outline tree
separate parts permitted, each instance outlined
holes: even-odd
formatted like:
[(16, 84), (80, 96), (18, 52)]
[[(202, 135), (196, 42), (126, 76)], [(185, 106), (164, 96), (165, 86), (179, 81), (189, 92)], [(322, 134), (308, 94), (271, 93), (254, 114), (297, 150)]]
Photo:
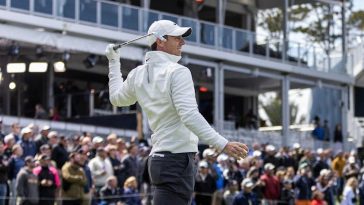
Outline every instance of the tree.
[(363, 10), (359, 10), (359, 11), (352, 12), (349, 18), (348, 23), (348, 24), (353, 26), (360, 30), (364, 31), (364, 12)]
[[(334, 10), (338, 8), (330, 4), (316, 3), (291, 6), (288, 10), (288, 21), (289, 32), (294, 33), (300, 33), (306, 36), (305, 42), (309, 42), (315, 45), (319, 45), (325, 52), (328, 56), (335, 47), (336, 40), (342, 36), (340, 35), (335, 34), (342, 31), (339, 29), (334, 29), (334, 22), (341, 22), (339, 21), (334, 21), (340, 18), (340, 12)], [(283, 23), (283, 14), (282, 9), (274, 9), (262, 10), (258, 16), (260, 22), (258, 25), (267, 30), (271, 39), (275, 39), (277, 40), (282, 39)]]
[[(259, 102), (260, 104), (266, 112), (272, 124), (272, 126), (277, 126), (282, 125), (282, 104), (281, 97), (278, 95), (269, 100), (269, 102), (263, 103), (264, 102)], [(290, 103), (289, 107), (290, 113), (290, 121), (289, 119), (290, 124), (293, 124), (295, 121), (298, 111), (298, 107), (296, 104)]]

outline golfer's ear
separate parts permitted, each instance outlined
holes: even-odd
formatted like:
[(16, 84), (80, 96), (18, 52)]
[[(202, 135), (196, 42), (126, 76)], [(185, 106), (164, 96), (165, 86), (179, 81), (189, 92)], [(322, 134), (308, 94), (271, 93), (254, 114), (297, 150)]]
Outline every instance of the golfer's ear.
[(159, 47), (164, 47), (164, 42), (167, 42), (162, 40), (158, 38), (157, 38), (156, 42)]

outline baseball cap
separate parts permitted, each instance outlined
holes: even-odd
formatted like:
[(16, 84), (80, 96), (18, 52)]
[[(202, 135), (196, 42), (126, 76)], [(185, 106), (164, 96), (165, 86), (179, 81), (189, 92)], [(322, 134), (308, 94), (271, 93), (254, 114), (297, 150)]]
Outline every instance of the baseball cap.
[(54, 131), (53, 131), (49, 132), (50, 133), (46, 136), (49, 138), (56, 137), (58, 136), (58, 132)]
[(248, 188), (253, 186), (254, 185), (252, 181), (250, 180), (252, 179), (247, 178), (242, 181), (242, 185), (243, 187), (247, 187)]
[(15, 140), (14, 135), (13, 134), (9, 134), (7, 135), (6, 135), (4, 139), (4, 143), (6, 143), (6, 144), (10, 142), (10, 140)]
[(294, 149), (299, 149), (301, 147), (299, 143), (294, 143), (293, 146)]
[(199, 167), (202, 168), (208, 168), (208, 163), (205, 161), (200, 161), (199, 163)]
[(351, 163), (355, 163), (355, 157), (351, 156), (348, 158), (348, 162)]
[(41, 130), (42, 131), (50, 130), (50, 126), (48, 125), (44, 125)]
[(303, 169), (308, 167), (308, 164), (305, 162), (304, 162), (299, 165), (299, 169)]
[(266, 151), (275, 151), (276, 149), (274, 145), (267, 145), (266, 147)]
[[(185, 37), (189, 36), (192, 32), (192, 28), (190, 27), (181, 27), (179, 26), (175, 23), (169, 20), (160, 20), (158, 21), (154, 21), (151, 25), (148, 30), (148, 34), (150, 34), (154, 32), (159, 36), (163, 36), (167, 35), (172, 36), (180, 36)], [(156, 36), (152, 35), (151, 35), (147, 37), (148, 45), (150, 46), (154, 43), (156, 42), (157, 38)]]
[(209, 148), (208, 148), (204, 150), (203, 153), (203, 158), (214, 156), (216, 155), (215, 151), (213, 149)]
[(104, 141), (102, 137), (98, 136), (96, 136), (92, 139), (92, 143), (95, 143), (93, 144), (98, 143), (102, 143)]
[(23, 136), (25, 134), (33, 132), (32, 131), (32, 129), (28, 127), (26, 127), (22, 129), (21, 132), (21, 136)]
[(264, 170), (272, 170), (276, 167), (271, 163), (268, 163), (264, 165)]
[(262, 152), (258, 150), (256, 150), (253, 152), (253, 156), (256, 157), (260, 157), (262, 154)]

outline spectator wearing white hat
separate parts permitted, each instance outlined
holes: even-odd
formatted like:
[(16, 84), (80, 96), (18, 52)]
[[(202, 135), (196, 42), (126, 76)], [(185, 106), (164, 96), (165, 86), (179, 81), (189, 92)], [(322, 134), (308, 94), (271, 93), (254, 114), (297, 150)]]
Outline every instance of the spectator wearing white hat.
[(311, 175), (312, 175), (311, 172), (310, 168), (307, 163), (301, 163), (298, 170), (298, 174), (294, 181), (296, 197), (296, 204), (299, 205), (310, 205), (311, 200), (312, 196), (312, 192), (311, 187), (315, 185), (315, 182)]
[(5, 152), (4, 153), (6, 156), (10, 158), (12, 154), (12, 148), (15, 144), (16, 143), (15, 139), (13, 135), (6, 135), (4, 139)]
[(313, 177), (315, 178), (319, 177), (320, 173), (321, 170), (326, 169), (330, 169), (330, 167), (328, 163), (327, 162), (327, 158), (326, 153), (322, 148), (318, 148), (317, 151), (318, 156), (318, 160), (313, 164)]
[(277, 157), (276, 159), (276, 147), (274, 145), (268, 144), (265, 148), (264, 162), (264, 164), (270, 163), (274, 165), (274, 166), (278, 166), (279, 165), (279, 161)]
[(50, 131), (52, 132), (49, 132), (47, 136), (48, 138), (48, 143), (52, 149), (53, 148), (58, 144), (58, 132), (54, 131)]
[[(89, 159), (91, 159), (95, 157), (97, 153), (97, 149), (100, 147), (103, 147), (104, 140), (103, 138), (99, 136), (96, 136), (92, 138), (91, 144), (91, 148), (89, 154)], [(84, 138), (84, 140), (88, 139), (88, 137), (86, 138)]]
[(31, 139), (32, 135), (32, 130), (28, 127), (26, 127), (21, 130), (21, 139), (18, 143), (22, 146), (23, 150), (23, 156), (21, 157), (25, 158), (26, 156), (30, 156), (35, 157), (36, 153), (37, 153), (36, 149), (36, 145), (34, 141)]
[(233, 205), (256, 205), (260, 204), (258, 200), (256, 194), (251, 190), (254, 188), (254, 184), (249, 178), (242, 180), (241, 187), (242, 191), (236, 196), (233, 202)]
[(275, 203), (278, 199), (279, 201), (281, 186), (280, 188), (280, 183), (278, 179), (274, 174), (274, 171), (275, 167), (272, 163), (268, 163), (264, 165), (264, 173), (260, 178), (262, 186), (264, 187), (263, 192), (263, 197), (265, 201), (269, 203), (271, 202)]
[(209, 166), (207, 162), (205, 161), (200, 161), (198, 165), (198, 172), (195, 178), (196, 182), (195, 183), (195, 199), (196, 205), (200, 205), (211, 204), (212, 198), (213, 193), (216, 191), (216, 183), (214, 179), (209, 172)]

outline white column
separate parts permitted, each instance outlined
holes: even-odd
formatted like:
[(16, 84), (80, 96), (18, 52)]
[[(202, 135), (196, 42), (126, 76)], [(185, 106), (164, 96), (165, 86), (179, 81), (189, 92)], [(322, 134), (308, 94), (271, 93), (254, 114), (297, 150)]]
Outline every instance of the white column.
[(220, 132), (222, 132), (224, 127), (223, 124), (224, 126), (224, 70), (222, 62), (221, 64), (220, 62), (218, 66), (219, 68), (219, 77), (220, 75), (219, 84), (219, 100), (220, 112), (219, 116), (220, 124), (219, 122), (220, 128)]
[(141, 6), (145, 9), (149, 9), (150, 7), (150, 0), (142, 0), (141, 3), (142, 5)]
[(290, 89), (290, 83), (289, 76), (285, 75), (282, 80), (281, 84), (282, 102), (282, 146), (287, 146), (288, 144), (287, 140), (288, 140), (289, 133), (290, 117), (289, 102), (289, 98), (288, 93)]
[(226, 2), (226, 0), (217, 0), (216, 11), (217, 9), (216, 15), (217, 23), (220, 25), (224, 25), (225, 19)]
[(283, 12), (283, 45), (282, 56), (283, 60), (285, 60), (287, 59), (288, 43), (289, 38), (288, 35), (288, 4), (288, 0), (282, 0), (284, 1)]
[(217, 66), (215, 67), (214, 68), (214, 93), (213, 97), (214, 103), (214, 111), (213, 109), (214, 117), (214, 126), (217, 131), (221, 131), (219, 130), (220, 108), (219, 91), (220, 76), (219, 67)]
[(349, 90), (347, 86), (343, 86), (341, 90), (341, 108), (342, 124), (341, 122), (342, 127), (343, 141), (343, 146), (345, 151), (349, 151), (348, 140), (349, 133), (348, 128), (348, 124), (349, 102), (348, 103), (349, 94), (348, 92)]
[(48, 108), (53, 108), (54, 106), (54, 94), (53, 90), (54, 78), (54, 67), (51, 65), (49, 65), (48, 77), (47, 82), (47, 92)]

